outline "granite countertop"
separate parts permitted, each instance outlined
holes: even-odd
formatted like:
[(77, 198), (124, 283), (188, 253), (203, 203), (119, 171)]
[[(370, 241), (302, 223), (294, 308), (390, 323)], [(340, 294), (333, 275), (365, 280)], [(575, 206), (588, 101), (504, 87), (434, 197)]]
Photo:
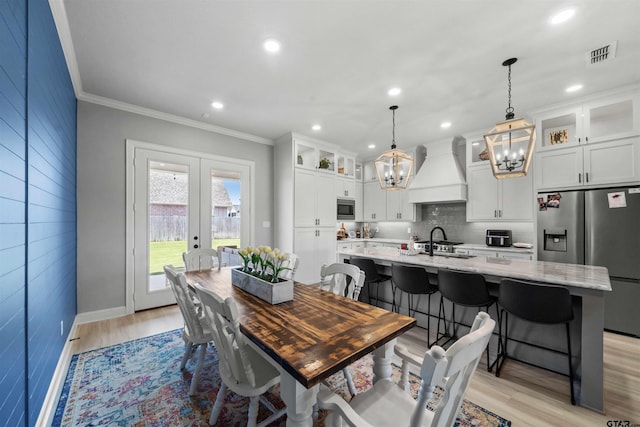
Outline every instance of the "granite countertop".
[(484, 244), (478, 244), (463, 243), (463, 244), (454, 246), (455, 248), (468, 249), (479, 250), (507, 252), (526, 253), (534, 253), (534, 248), (517, 248), (512, 246), (508, 247), (502, 247), (488, 246)]
[(481, 256), (469, 258), (461, 258), (441, 256), (415, 255), (401, 255), (396, 248), (358, 248), (341, 250), (337, 253), (347, 256), (358, 256), (391, 262), (398, 262), (436, 268), (448, 268), (507, 278), (530, 280), (546, 283), (564, 285), (601, 291), (611, 291), (608, 270), (604, 267), (536, 261), (509, 259)]

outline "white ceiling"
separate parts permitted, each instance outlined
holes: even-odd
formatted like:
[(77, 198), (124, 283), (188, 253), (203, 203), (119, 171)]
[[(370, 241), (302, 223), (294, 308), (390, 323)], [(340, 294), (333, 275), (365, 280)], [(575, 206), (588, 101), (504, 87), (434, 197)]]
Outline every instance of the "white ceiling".
[[(512, 101), (517, 117), (539, 108), (615, 88), (640, 83), (640, 0), (538, 0), (525, 2), (512, 0), (346, 1), (87, 0), (50, 0), (78, 98), (120, 105), (127, 104), (255, 136), (254, 140), (267, 142), (291, 131), (341, 145), (367, 159), (388, 148), (391, 141), (391, 114), (387, 107), (396, 103), (396, 140), (400, 148), (491, 128), (494, 122), (503, 120), (507, 101), (507, 69), (500, 64), (509, 57), (520, 58), (512, 68)], [(615, 60), (587, 67), (585, 52), (618, 41)], [(566, 7), (576, 7), (576, 16), (562, 26), (550, 26), (547, 18)], [(281, 40), (282, 50), (275, 55), (265, 53), (261, 43), (270, 36)], [(564, 89), (575, 82), (585, 85), (581, 91), (569, 95)], [(395, 85), (404, 89), (401, 95), (391, 99), (386, 91)], [(214, 100), (224, 101), (225, 109), (215, 111), (210, 104)], [(439, 127), (443, 120), (454, 124), (446, 131)], [(322, 131), (314, 132), (310, 128), (313, 123), (322, 124)], [(366, 148), (371, 142), (377, 145), (375, 151)]]

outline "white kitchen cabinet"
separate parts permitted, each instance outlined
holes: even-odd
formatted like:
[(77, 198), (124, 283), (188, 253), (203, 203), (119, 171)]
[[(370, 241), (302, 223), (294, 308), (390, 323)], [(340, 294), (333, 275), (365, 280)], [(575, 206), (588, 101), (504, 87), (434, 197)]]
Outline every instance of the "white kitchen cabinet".
[(572, 147), (549, 151), (538, 152), (534, 160), (536, 181), (536, 189), (541, 190), (556, 190), (568, 188), (585, 187), (608, 185), (634, 184), (640, 182), (640, 138), (635, 137), (606, 142), (592, 143), (582, 146)]
[(361, 182), (356, 182), (355, 185), (355, 222), (364, 222), (364, 184)]
[[(336, 157), (335, 149), (327, 146), (322, 146), (300, 137), (296, 137), (293, 142), (293, 144), (295, 151), (295, 165), (297, 168), (310, 170), (323, 169), (331, 172), (335, 171)], [(325, 163), (327, 167), (321, 167), (321, 163)], [(321, 162), (323, 160), (326, 162)]]
[(295, 175), (295, 227), (335, 227), (336, 219), (336, 200), (334, 186), (335, 176), (319, 171), (296, 170)]
[(351, 155), (340, 152), (336, 153), (336, 171), (339, 177), (340, 176), (352, 178), (355, 178), (355, 157)]
[(320, 282), (320, 269), (323, 264), (330, 264), (335, 262), (336, 254), (336, 236), (335, 227), (327, 228), (301, 228), (299, 227), (295, 229), (295, 238), (294, 242), (296, 255), (300, 261), (295, 277), (296, 281), (309, 284), (314, 284)]
[(354, 178), (342, 177), (337, 177), (335, 180), (335, 193), (337, 198), (356, 199), (356, 182)]
[(489, 165), (483, 164), (467, 168), (468, 197), (467, 204), (467, 221), (533, 221), (533, 180), (531, 174), (523, 177), (499, 179), (495, 178)]
[(582, 104), (554, 110), (541, 112), (536, 114), (536, 127), (538, 136), (537, 151), (553, 150), (631, 137), (640, 134), (640, 112), (637, 93), (631, 92), (599, 99)]
[(419, 220), (417, 212), (418, 210), (415, 204), (409, 203), (408, 198), (408, 190), (396, 190), (394, 191), (386, 191), (386, 217), (387, 221), (414, 221)]
[(363, 193), (364, 201), (363, 205), (364, 209), (363, 221), (386, 221), (386, 200), (387, 192), (381, 189), (377, 181), (375, 182), (368, 182), (364, 183), (364, 188)]

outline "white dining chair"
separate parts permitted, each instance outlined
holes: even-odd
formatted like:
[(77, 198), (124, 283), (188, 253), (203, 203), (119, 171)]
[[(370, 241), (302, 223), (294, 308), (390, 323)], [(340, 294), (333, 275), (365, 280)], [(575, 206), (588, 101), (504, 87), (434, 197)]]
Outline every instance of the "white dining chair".
[[(320, 288), (338, 295), (344, 296), (354, 300), (358, 300), (360, 292), (364, 284), (365, 278), (364, 272), (354, 265), (345, 263), (336, 263), (328, 265), (321, 265), (321, 275)], [(356, 395), (356, 389), (354, 384), (348, 366), (342, 369), (349, 390), (352, 396)]]
[(209, 422), (212, 426), (217, 423), (228, 389), (239, 395), (250, 398), (248, 413), (248, 426), (256, 426), (259, 405), (259, 401), (263, 403), (273, 414), (257, 425), (264, 426), (286, 414), (286, 409), (276, 410), (270, 402), (261, 395), (280, 382), (280, 373), (269, 361), (245, 343), (245, 338), (240, 329), (237, 304), (233, 297), (229, 297), (224, 300), (214, 292), (196, 283), (196, 291), (203, 304), (205, 314), (211, 327), (217, 331), (216, 345), (219, 355), (219, 370), (222, 382), (212, 409)]
[(195, 294), (189, 291), (184, 274), (176, 272), (172, 265), (164, 266), (165, 273), (175, 297), (184, 321), (184, 325), (182, 333), (182, 337), (185, 342), (185, 352), (180, 365), (181, 370), (185, 369), (187, 361), (196, 353), (198, 354), (195, 368), (192, 378), (189, 391), (189, 395), (194, 395), (197, 391), (200, 374), (203, 367), (205, 357), (208, 344), (215, 341), (215, 331), (208, 323), (201, 312), (198, 302), (194, 301)]
[(295, 280), (295, 274), (300, 262), (299, 257), (293, 253), (289, 253), (287, 260), (283, 264), (283, 266), (289, 268), (282, 271), (279, 275), (279, 277), (288, 280)]
[(217, 266), (219, 271), (221, 267), (221, 255), (219, 250), (208, 248), (196, 248), (183, 253), (183, 259), (186, 271), (195, 271), (211, 269)]
[[(486, 312), (480, 312), (476, 317), (469, 333), (458, 340), (446, 351), (437, 345), (430, 348), (423, 357), (410, 353), (405, 347), (396, 345), (394, 351), (402, 360), (402, 371), (400, 385), (387, 378), (375, 383), (372, 388), (356, 396), (348, 404), (341, 398), (323, 385), (318, 395), (318, 407), (331, 411), (325, 424), (329, 426), (341, 425), (339, 418), (344, 419), (348, 425), (361, 427), (368, 426), (428, 426), (449, 427), (454, 425), (470, 380), (487, 345), (495, 327), (495, 322)], [(409, 364), (420, 366), (421, 385), (416, 400), (408, 392), (408, 382)], [(433, 395), (436, 387), (441, 387), (443, 391), (432, 412), (426, 408), (427, 402)]]

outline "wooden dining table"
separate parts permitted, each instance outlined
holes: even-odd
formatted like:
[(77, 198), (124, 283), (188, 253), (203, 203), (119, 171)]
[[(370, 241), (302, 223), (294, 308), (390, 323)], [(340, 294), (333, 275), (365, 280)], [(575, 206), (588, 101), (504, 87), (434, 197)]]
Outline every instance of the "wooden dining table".
[(373, 367), (374, 381), (391, 376), (391, 359), (396, 338), (416, 324), (415, 319), (321, 290), (318, 286), (294, 283), (294, 297), (292, 301), (272, 305), (232, 285), (230, 268), (185, 272), (186, 281), (191, 285), (198, 283), (215, 292), (223, 298), (234, 297), (238, 305), (241, 330), (248, 339), (250, 344), (274, 362), (281, 374), (281, 397), (287, 407), (287, 426), (311, 426), (313, 409), (321, 382), (367, 354), (373, 352)]

